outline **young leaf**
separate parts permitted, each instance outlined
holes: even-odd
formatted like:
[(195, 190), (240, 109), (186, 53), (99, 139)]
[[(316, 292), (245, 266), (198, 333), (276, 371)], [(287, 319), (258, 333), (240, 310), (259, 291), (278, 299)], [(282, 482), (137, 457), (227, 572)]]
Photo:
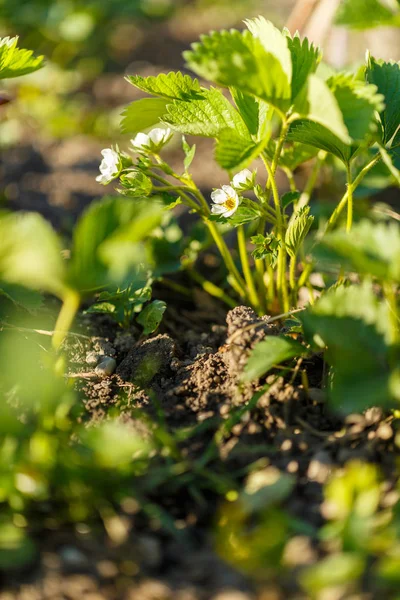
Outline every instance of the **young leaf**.
[(214, 88), (211, 88), (205, 91), (202, 98), (193, 100), (189, 102), (179, 101), (176, 100), (167, 106), (167, 114), (163, 117), (163, 121), (175, 129), (185, 134), (192, 135), (198, 135), (206, 137), (217, 137), (223, 129), (234, 129), (239, 135), (250, 137), (246, 126), (239, 114), (229, 101), (224, 97), (220, 91)]
[(194, 158), (196, 151), (196, 147), (195, 143), (191, 148), (189, 145), (186, 140), (184, 136), (182, 136), (182, 147), (185, 154), (184, 165), (186, 173), (187, 172)]
[(160, 74), (155, 77), (127, 76), (126, 80), (139, 89), (152, 95), (168, 99), (173, 99), (189, 101), (191, 99), (202, 97), (202, 91), (197, 79), (193, 79), (188, 75), (184, 75), (180, 72), (171, 72), (167, 74)]
[[(274, 53), (266, 51), (260, 39), (255, 37), (248, 31), (240, 32), (235, 30), (212, 33), (208, 36), (201, 36), (201, 42), (192, 44), (192, 50), (185, 52), (184, 56), (189, 67), (197, 74), (222, 86), (235, 87), (243, 93), (253, 95), (277, 108), (283, 112), (289, 108), (291, 95), (289, 66), (287, 62), (283, 65)], [(279, 49), (276, 54), (281, 54)]]
[(256, 345), (249, 358), (245, 367), (242, 379), (245, 381), (252, 381), (265, 375), (274, 365), (278, 365), (285, 361), (304, 354), (306, 350), (300, 343), (288, 337), (282, 336), (268, 336)]
[(134, 134), (149, 128), (159, 123), (162, 118), (166, 113), (167, 100), (160, 98), (143, 98), (132, 103), (125, 108), (122, 114), (121, 128), (123, 133)]
[(314, 216), (309, 215), (310, 207), (306, 206), (299, 210), (299, 212), (292, 217), (285, 235), (285, 245), (288, 253), (291, 257), (295, 257), (299, 251), (302, 244), (314, 220)]
[(8, 38), (8, 37), (0, 39), (0, 79), (5, 79), (17, 77), (31, 73), (43, 67), (44, 56), (34, 57), (33, 52), (29, 50), (17, 48), (18, 40), (17, 36), (13, 38)]
[(64, 288), (65, 266), (61, 256), (61, 245), (55, 232), (47, 221), (37, 213), (15, 213), (3, 215), (0, 219), (0, 279), (8, 283), (20, 285), (36, 290), (42, 290), (62, 297)]
[(392, 62), (377, 61), (372, 57), (368, 55), (366, 71), (365, 75), (368, 82), (376, 85), (379, 93), (383, 95), (385, 99), (385, 107), (380, 109), (380, 116), (383, 129), (383, 143), (385, 144), (389, 142), (396, 132), (400, 124), (400, 100), (399, 96), (400, 80), (400, 63)]
[(153, 189), (153, 186), (150, 178), (146, 176), (143, 172), (138, 169), (134, 169), (125, 174), (120, 177), (120, 181), (124, 188), (124, 190), (119, 190), (120, 192), (132, 197), (148, 197), (151, 193)]
[(159, 300), (155, 300), (152, 302), (143, 309), (136, 319), (138, 323), (142, 325), (143, 329), (143, 334), (146, 335), (153, 333), (157, 329), (161, 322), (162, 318), (167, 306), (165, 302)]
[(287, 36), (287, 41), (291, 57), (293, 71), (292, 76), (292, 85), (291, 83), (292, 93), (291, 98), (293, 102), (306, 84), (309, 76), (315, 72), (322, 57), (322, 51), (307, 39), (301, 40), (298, 34), (292, 37), (287, 29), (283, 31)]

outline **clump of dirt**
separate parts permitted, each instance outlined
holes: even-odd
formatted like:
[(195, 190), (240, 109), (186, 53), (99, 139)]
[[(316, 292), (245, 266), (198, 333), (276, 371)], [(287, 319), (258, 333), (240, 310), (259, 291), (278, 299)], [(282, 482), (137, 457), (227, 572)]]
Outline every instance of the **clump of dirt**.
[[(323, 524), (323, 486), (334, 469), (355, 458), (379, 463), (387, 478), (385, 485), (389, 499), (396, 477), (396, 451), (391, 420), (378, 408), (343, 418), (332, 413), (322, 386), (324, 367), (321, 356), (317, 354), (303, 362), (312, 386), (305, 390), (298, 368), (290, 369), (283, 375), (277, 370), (264, 380), (242, 385), (240, 376), (252, 348), (266, 336), (280, 334), (280, 328), (266, 317), (259, 318), (250, 307), (240, 306), (227, 313), (225, 325), (190, 329), (183, 323), (166, 322), (162, 332), (146, 339), (141, 338), (139, 329), (122, 332), (106, 317), (84, 317), (81, 335), (71, 337), (66, 347), (69, 354), (69, 375), (81, 392), (84, 409), (82, 418), (88, 427), (113, 417), (116, 408), (120, 419), (144, 435), (160, 414), (171, 435), (180, 430), (203, 424), (195, 437), (180, 438), (179, 448), (189, 460), (209, 455), (208, 466), (220, 474), (243, 473), (257, 460), (293, 477), (293, 489), (285, 503), (285, 510), (315, 531)], [(138, 506), (132, 501), (122, 505), (120, 518), (128, 533), (125, 541), (117, 546), (96, 532), (83, 535), (76, 531), (44, 533), (37, 542), (42, 553), (32, 573), (10, 573), (7, 580), (9, 588), (21, 589), (21, 581), (27, 580), (23, 597), (10, 592), (9, 600), (32, 600), (49, 598), (127, 600), (255, 600), (259, 598), (250, 581), (216, 556), (212, 536), (218, 499), (214, 490), (205, 490), (201, 503), (183, 487), (171, 485), (152, 490), (152, 501), (164, 508), (185, 533), (179, 540), (161, 530), (156, 520), (149, 522), (139, 516)], [(294, 566), (314, 563), (323, 553), (313, 536), (297, 536), (287, 545), (286, 560)], [(115, 362), (115, 370), (109, 376), (97, 369), (106, 358)], [(272, 599), (295, 597), (290, 583), (282, 597), (277, 589), (271, 589)], [(90, 327), (95, 329), (96, 336), (90, 336)], [(147, 421), (138, 416), (138, 412), (147, 416)]]

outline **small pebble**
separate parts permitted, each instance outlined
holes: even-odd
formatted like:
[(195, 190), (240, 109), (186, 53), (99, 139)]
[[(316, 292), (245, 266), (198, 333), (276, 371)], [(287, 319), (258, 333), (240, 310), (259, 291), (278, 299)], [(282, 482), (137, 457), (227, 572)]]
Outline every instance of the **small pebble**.
[(96, 376), (97, 375), (101, 377), (108, 377), (113, 374), (116, 368), (116, 361), (114, 358), (108, 357), (103, 357), (101, 361), (95, 369)]
[(60, 552), (60, 557), (63, 563), (64, 567), (74, 570), (83, 569), (88, 566), (88, 559), (80, 550), (73, 546), (64, 546)]
[(99, 357), (98, 353), (92, 351), (86, 354), (86, 362), (87, 364), (92, 366), (97, 364), (99, 361)]

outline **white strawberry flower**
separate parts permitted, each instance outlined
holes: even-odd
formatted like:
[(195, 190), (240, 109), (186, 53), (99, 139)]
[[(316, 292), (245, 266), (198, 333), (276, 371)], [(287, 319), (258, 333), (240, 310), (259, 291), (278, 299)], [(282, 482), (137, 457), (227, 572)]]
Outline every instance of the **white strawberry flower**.
[(101, 153), (103, 157), (99, 168), (100, 172), (100, 176), (96, 177), (96, 181), (104, 185), (109, 183), (119, 175), (121, 168), (121, 161), (118, 153), (114, 149), (106, 148), (108, 149), (103, 149)]
[(252, 173), (249, 169), (244, 169), (235, 175), (232, 180), (231, 185), (236, 189), (241, 191), (250, 189), (254, 188), (255, 182), (256, 171)]
[(159, 128), (153, 128), (148, 134), (141, 132), (137, 134), (135, 138), (131, 140), (132, 145), (134, 150), (141, 152), (145, 152), (149, 151), (154, 152), (158, 152), (163, 146), (169, 142), (173, 134), (169, 128), (165, 129)]
[(236, 211), (240, 203), (240, 198), (236, 191), (232, 186), (228, 185), (223, 185), (221, 189), (216, 189), (211, 193), (211, 197), (213, 204), (211, 207), (212, 214), (220, 215), (226, 218), (231, 217)]
[(11, 37), (7, 36), (8, 37), (0, 38), (0, 47), (5, 46), (11, 48), (18, 39), (18, 36)]

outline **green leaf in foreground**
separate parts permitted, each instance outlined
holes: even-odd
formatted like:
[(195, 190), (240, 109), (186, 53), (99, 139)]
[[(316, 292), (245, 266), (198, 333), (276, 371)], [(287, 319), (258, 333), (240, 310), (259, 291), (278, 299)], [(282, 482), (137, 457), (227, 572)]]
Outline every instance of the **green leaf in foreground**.
[(354, 226), (350, 236), (344, 230), (337, 230), (324, 236), (320, 244), (316, 249), (316, 254), (321, 260), (338, 263), (344, 267), (366, 275), (372, 275), (382, 281), (392, 281), (400, 283), (400, 229), (396, 223), (373, 223), (368, 220), (362, 220)]
[(70, 287), (82, 293), (112, 283), (121, 285), (127, 277), (135, 275), (145, 261), (144, 250), (140, 243), (154, 228), (160, 224), (163, 210), (161, 203), (153, 202), (148, 199), (144, 202), (127, 198), (117, 197), (110, 197), (91, 204), (79, 221), (74, 232), (71, 259), (68, 274), (68, 280)]
[(376, 297), (371, 284), (366, 282), (361, 286), (340, 287), (330, 290), (300, 316), (306, 338), (310, 342), (326, 348), (325, 354), (326, 360), (331, 366), (333, 376), (329, 394), (335, 408), (343, 413), (363, 410), (370, 406), (388, 406), (399, 396), (398, 373), (391, 368), (391, 357), (400, 350), (393, 345), (393, 333), (389, 308)]
[(47, 221), (37, 213), (12, 213), (0, 217), (0, 279), (10, 284), (21, 285), (36, 290), (42, 290), (61, 296), (64, 288), (65, 266), (61, 254), (61, 245), (55, 232)]
[(17, 77), (31, 73), (43, 67), (44, 56), (34, 57), (32, 51), (18, 48), (18, 37), (10, 38), (7, 37), (0, 39), (0, 79), (5, 79)]
[(291, 36), (289, 31), (285, 30), (288, 45), (291, 56), (292, 68), (293, 69), (291, 86), (292, 90), (291, 100), (294, 101), (307, 82), (309, 75), (315, 73), (322, 56), (322, 51), (306, 38), (301, 40), (298, 34)]
[(242, 379), (245, 381), (252, 381), (265, 375), (274, 365), (278, 365), (285, 361), (304, 354), (306, 350), (300, 343), (288, 337), (282, 336), (268, 336), (256, 345), (249, 358), (245, 367)]
[(142, 310), (136, 320), (143, 328), (143, 334), (146, 335), (153, 333), (157, 329), (161, 322), (164, 313), (167, 307), (166, 303), (160, 300), (154, 300)]

